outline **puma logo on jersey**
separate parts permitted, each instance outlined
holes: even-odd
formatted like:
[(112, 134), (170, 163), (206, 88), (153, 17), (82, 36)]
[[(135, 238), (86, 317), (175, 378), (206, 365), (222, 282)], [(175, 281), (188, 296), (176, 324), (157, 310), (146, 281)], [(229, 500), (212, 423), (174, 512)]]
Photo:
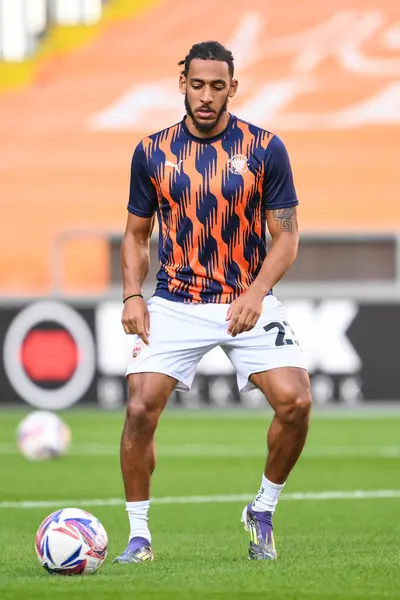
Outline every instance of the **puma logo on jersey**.
[(169, 161), (165, 161), (165, 166), (169, 166), (175, 169), (178, 174), (180, 174), (180, 166), (183, 162), (183, 160), (182, 160), (177, 164), (175, 164)]

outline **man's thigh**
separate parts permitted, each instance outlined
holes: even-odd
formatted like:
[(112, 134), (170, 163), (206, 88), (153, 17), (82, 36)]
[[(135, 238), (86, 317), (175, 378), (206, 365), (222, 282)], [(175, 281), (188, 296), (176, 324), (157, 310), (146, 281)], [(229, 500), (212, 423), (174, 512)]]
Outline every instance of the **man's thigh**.
[(252, 384), (263, 392), (272, 408), (276, 410), (280, 407), (287, 406), (304, 399), (311, 398), (310, 385), (308, 373), (305, 369), (296, 367), (279, 367), (249, 375), (249, 379)]
[(161, 373), (177, 380), (176, 390), (181, 391), (186, 391), (190, 389), (194, 378), (196, 368), (203, 355), (218, 344), (215, 333), (206, 317), (210, 313), (202, 307), (164, 300), (154, 297), (148, 303), (150, 318), (150, 328), (149, 345), (145, 345), (138, 336), (133, 336), (132, 345), (133, 349), (127, 370), (127, 375), (142, 373)]
[(279, 300), (272, 295), (264, 298), (262, 314), (256, 326), (253, 330), (241, 334), (224, 344), (224, 349), (236, 370), (239, 389), (242, 392), (251, 390), (256, 386), (251, 376), (256, 373), (268, 372), (274, 369), (281, 370), (285, 368), (298, 370), (302, 372), (306, 369), (304, 355), (285, 314), (284, 308)]
[(131, 405), (145, 402), (147, 407), (162, 411), (165, 407), (169, 398), (174, 390), (178, 382), (176, 379), (162, 373), (154, 372), (142, 372), (140, 373), (132, 373), (128, 375), (129, 401)]

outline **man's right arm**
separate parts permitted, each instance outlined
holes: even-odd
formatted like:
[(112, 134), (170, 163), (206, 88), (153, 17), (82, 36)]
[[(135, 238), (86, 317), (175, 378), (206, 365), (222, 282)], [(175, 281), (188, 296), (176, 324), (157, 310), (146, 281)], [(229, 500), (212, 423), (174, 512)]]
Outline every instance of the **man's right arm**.
[[(150, 256), (150, 238), (154, 225), (157, 202), (157, 194), (149, 172), (147, 161), (142, 141), (136, 148), (132, 158), (127, 222), (122, 244), (122, 261), (123, 295), (124, 299), (134, 294), (141, 294), (141, 289), (149, 270)], [(147, 345), (150, 326), (149, 317), (146, 303), (139, 295), (125, 301), (122, 317), (122, 323), (126, 334), (138, 334)]]
[(148, 273), (150, 261), (150, 239), (154, 224), (154, 217), (146, 218), (140, 217), (128, 212), (126, 227), (122, 243), (122, 267), (123, 289), (123, 299), (132, 294), (140, 294), (142, 286)]
[[(123, 295), (124, 299), (134, 294), (141, 294), (141, 289), (149, 270), (150, 258), (150, 239), (154, 224), (154, 217), (144, 218), (128, 213), (126, 228), (122, 243), (122, 263)], [(146, 303), (139, 295), (125, 300), (122, 318), (123, 330), (128, 334), (138, 334), (146, 344), (148, 344), (149, 326), (149, 316)]]

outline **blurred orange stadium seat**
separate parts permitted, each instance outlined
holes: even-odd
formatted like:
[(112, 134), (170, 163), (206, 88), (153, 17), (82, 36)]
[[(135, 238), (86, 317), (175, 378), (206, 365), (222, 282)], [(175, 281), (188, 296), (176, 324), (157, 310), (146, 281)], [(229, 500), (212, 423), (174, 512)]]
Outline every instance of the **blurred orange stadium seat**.
[[(200, 4), (177, 0), (155, 5), (138, 17), (107, 24), (96, 39), (66, 55), (45, 59), (29, 87), (0, 95), (0, 198), (3, 216), (0, 222), (0, 289), (10, 293), (48, 293), (53, 283), (51, 262), (55, 241), (63, 232), (77, 229), (123, 231), (131, 154), (139, 138), (182, 118), (183, 102), (177, 90), (178, 64), (193, 43), (207, 39), (217, 39), (232, 49), (236, 57), (239, 92), (231, 111), (279, 134), (284, 139), (292, 159), (301, 206), (301, 229), (307, 231), (390, 231), (400, 229), (400, 180), (399, 157), (400, 99), (400, 4), (389, 0), (339, 0), (332, 2), (285, 0), (274, 2), (229, 0), (217, 19), (209, 18), (215, 11), (215, 1), (205, 0)], [(64, 282), (67, 290), (102, 291), (107, 286), (108, 268), (104, 244), (88, 239), (67, 250)]]

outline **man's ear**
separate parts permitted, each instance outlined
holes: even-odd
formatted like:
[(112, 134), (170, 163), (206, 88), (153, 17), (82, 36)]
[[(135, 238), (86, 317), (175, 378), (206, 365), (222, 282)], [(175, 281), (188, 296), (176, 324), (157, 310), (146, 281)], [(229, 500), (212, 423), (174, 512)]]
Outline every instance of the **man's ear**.
[(235, 95), (237, 91), (238, 87), (238, 80), (234, 79), (233, 79), (230, 85), (228, 96), (232, 99)]
[(179, 87), (180, 91), (184, 96), (186, 93), (186, 91), (187, 83), (185, 75), (182, 72), (179, 78)]

